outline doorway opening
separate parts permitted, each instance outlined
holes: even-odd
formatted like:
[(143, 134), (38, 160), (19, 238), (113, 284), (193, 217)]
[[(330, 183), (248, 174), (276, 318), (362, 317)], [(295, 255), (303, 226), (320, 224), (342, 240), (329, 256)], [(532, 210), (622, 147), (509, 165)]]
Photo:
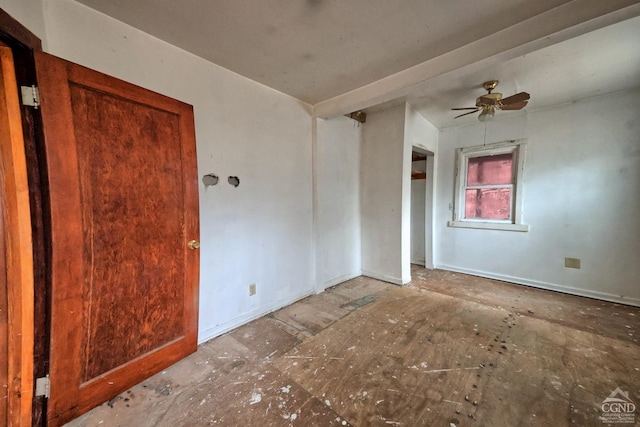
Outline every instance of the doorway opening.
[(410, 263), (428, 268), (433, 268), (433, 237), (432, 228), (433, 216), (433, 176), (434, 156), (432, 152), (413, 146), (412, 151), (411, 176), (411, 187), (410, 254)]

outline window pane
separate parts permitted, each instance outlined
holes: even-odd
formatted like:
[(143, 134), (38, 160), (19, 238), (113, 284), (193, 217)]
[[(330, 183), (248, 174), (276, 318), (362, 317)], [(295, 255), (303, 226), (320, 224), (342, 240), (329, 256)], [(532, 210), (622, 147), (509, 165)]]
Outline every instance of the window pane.
[(513, 157), (513, 153), (499, 155), (468, 158), (467, 183), (468, 186), (483, 185), (489, 185), (512, 184)]
[(465, 218), (490, 219), (499, 219), (506, 220), (510, 218), (510, 210), (511, 188), (492, 188), (490, 189), (466, 189)]

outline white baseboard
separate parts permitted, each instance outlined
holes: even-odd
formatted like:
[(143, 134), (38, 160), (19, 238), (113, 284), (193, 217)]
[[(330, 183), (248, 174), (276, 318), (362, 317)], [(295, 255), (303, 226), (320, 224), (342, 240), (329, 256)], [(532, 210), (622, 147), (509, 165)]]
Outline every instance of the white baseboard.
[(312, 289), (292, 295), (288, 298), (284, 298), (267, 306), (257, 308), (238, 317), (206, 329), (198, 331), (198, 345), (217, 337), (234, 329), (272, 312), (280, 309), (302, 299), (312, 295), (316, 292)]
[(640, 307), (640, 299), (586, 289), (582, 289), (568, 286), (505, 275), (492, 273), (484, 271), (464, 268), (460, 267), (439, 264), (435, 268), (456, 272), (492, 279), (529, 286), (542, 289), (555, 291), (578, 296), (586, 297), (611, 302)]
[(368, 277), (383, 281), (401, 286), (405, 284), (401, 278), (394, 277), (385, 275), (384, 274), (380, 274), (366, 270), (362, 270), (362, 275)]
[(339, 284), (347, 281), (353, 279), (362, 275), (362, 270), (355, 272), (342, 275), (324, 282), (320, 286), (317, 290), (317, 293), (321, 293), (328, 288), (335, 286)]

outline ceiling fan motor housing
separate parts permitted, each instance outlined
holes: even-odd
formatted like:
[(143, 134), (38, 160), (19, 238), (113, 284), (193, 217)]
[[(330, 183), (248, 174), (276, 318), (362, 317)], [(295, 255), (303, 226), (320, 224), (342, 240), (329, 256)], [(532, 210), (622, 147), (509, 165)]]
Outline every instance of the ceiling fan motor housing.
[(500, 93), (488, 93), (476, 99), (476, 106), (478, 107), (482, 107), (487, 105), (491, 105), (494, 106), (499, 104), (502, 98), (502, 94)]

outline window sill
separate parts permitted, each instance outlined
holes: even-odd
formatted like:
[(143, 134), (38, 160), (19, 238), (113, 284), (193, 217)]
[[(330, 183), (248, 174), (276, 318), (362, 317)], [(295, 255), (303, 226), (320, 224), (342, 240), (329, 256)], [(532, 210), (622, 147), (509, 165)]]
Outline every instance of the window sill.
[(464, 221), (449, 221), (448, 224), (449, 227), (467, 228), (482, 229), (501, 230), (506, 231), (529, 232), (529, 225), (525, 224), (500, 223), (486, 222)]

